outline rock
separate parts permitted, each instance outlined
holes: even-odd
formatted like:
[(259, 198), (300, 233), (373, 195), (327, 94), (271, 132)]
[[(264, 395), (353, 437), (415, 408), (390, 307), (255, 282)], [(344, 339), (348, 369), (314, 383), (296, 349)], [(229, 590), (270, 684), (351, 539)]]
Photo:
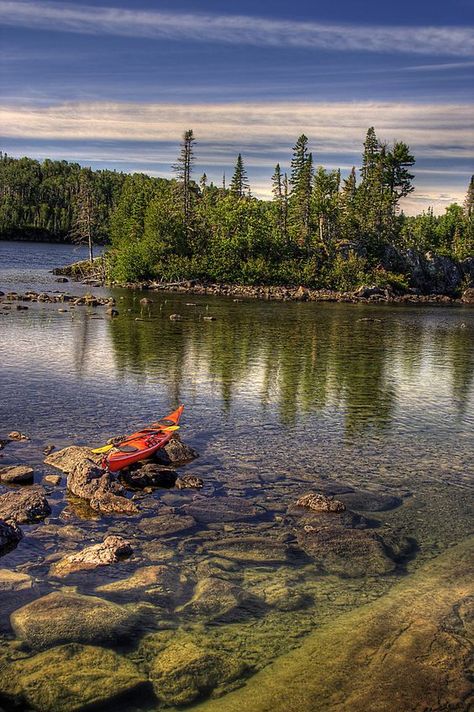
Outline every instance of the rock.
[(148, 463), (142, 465), (136, 469), (125, 471), (121, 474), (121, 480), (125, 482), (128, 486), (135, 488), (152, 487), (161, 487), (170, 488), (174, 486), (177, 478), (176, 473), (168, 469), (163, 469), (163, 466), (153, 463)]
[(256, 507), (247, 500), (241, 497), (227, 496), (228, 497), (210, 498), (202, 497), (195, 499), (191, 502), (183, 507), (184, 511), (195, 518), (197, 522), (206, 524), (216, 522), (249, 521), (266, 512), (262, 508)]
[(344, 494), (341, 497), (348, 506), (356, 510), (375, 512), (378, 511), (387, 511), (398, 507), (402, 504), (402, 500), (398, 497), (381, 493), (360, 490), (353, 493)]
[(189, 488), (200, 489), (205, 485), (202, 479), (196, 476), (190, 475), (189, 474), (181, 476), (176, 479), (175, 485), (177, 489), (187, 489)]
[(5, 446), (10, 442), (11, 442), (10, 439), (0, 439), (0, 450), (4, 449)]
[(52, 444), (47, 444), (43, 450), (43, 454), (46, 456), (50, 454), (55, 448), (56, 447)]
[(389, 556), (384, 545), (382, 538), (372, 531), (346, 528), (342, 526), (313, 527), (308, 525), (303, 529), (298, 531), (297, 536), (298, 544), (305, 553), (314, 559), (318, 567), (326, 573), (338, 575), (342, 577), (359, 577), (367, 575), (380, 575), (392, 572), (395, 568), (396, 564)]
[(130, 594), (139, 596), (141, 600), (146, 599), (160, 605), (175, 605), (180, 596), (181, 590), (186, 581), (177, 567), (166, 565), (153, 565), (137, 569), (130, 577), (101, 586), (96, 589), (97, 593), (130, 600)]
[(474, 288), (469, 288), (465, 290), (464, 291), (462, 295), (462, 302), (466, 304), (474, 304)]
[(133, 551), (129, 542), (119, 536), (112, 535), (105, 538), (103, 542), (86, 548), (81, 551), (70, 554), (66, 556), (52, 566), (50, 573), (57, 577), (65, 577), (74, 572), (95, 569), (99, 567), (116, 563), (132, 555)]
[(14, 490), (0, 496), (0, 519), (9, 520), (18, 523), (31, 523), (45, 518), (51, 513), (51, 509), (45, 497), (43, 488), (39, 487), (29, 487), (31, 488), (20, 490)]
[(295, 292), (293, 296), (293, 299), (297, 301), (307, 301), (309, 297), (309, 291), (306, 287), (300, 286)]
[(140, 299), (140, 302), (139, 302), (141, 306), (149, 306), (153, 304), (153, 300), (145, 297), (145, 298)]
[(124, 494), (124, 490), (112, 477), (109, 473), (106, 473), (91, 460), (85, 460), (74, 467), (69, 473), (67, 479), (67, 486), (70, 491), (77, 496), (85, 499), (90, 500), (95, 496), (101, 497), (107, 492), (111, 492), (115, 494)]
[(174, 435), (170, 441), (165, 446), (155, 453), (155, 459), (166, 464), (180, 464), (188, 462), (198, 457), (198, 453), (192, 448), (181, 441), (178, 435)]
[(136, 504), (122, 495), (117, 495), (112, 492), (98, 490), (90, 500), (89, 503), (90, 507), (96, 511), (106, 514), (137, 514), (139, 510)]
[(0, 467), (0, 481), (5, 483), (18, 484), (26, 482), (31, 482), (33, 479), (33, 470), (31, 467), (18, 465), (16, 466)]
[(112, 651), (104, 648), (72, 643), (53, 648), (25, 659), (18, 660), (8, 667), (4, 682), (0, 683), (0, 689), (18, 704), (21, 700), (27, 707), (46, 712), (80, 712), (86, 709), (103, 709), (103, 706), (115, 705), (115, 709), (123, 709), (121, 699), (125, 694), (134, 692), (147, 682), (132, 662)]
[(379, 296), (384, 296), (384, 290), (376, 286), (369, 286), (363, 285), (354, 292), (354, 296), (361, 298), (368, 298), (375, 295)]
[(205, 315), (207, 316), (203, 316), (203, 320), (206, 321), (215, 321), (216, 319), (216, 317), (211, 315)]
[(296, 557), (286, 544), (275, 540), (271, 537), (255, 536), (225, 537), (221, 536), (217, 541), (213, 541), (203, 547), (208, 554), (216, 555), (223, 558), (248, 564), (266, 565), (285, 564)]
[(280, 581), (276, 581), (257, 588), (252, 590), (260, 595), (267, 605), (279, 611), (285, 612), (299, 610), (307, 606), (312, 601), (310, 597), (294, 587), (291, 582)]
[(58, 469), (67, 474), (73, 470), (78, 465), (90, 461), (96, 465), (100, 464), (102, 459), (102, 455), (94, 453), (89, 447), (70, 446), (48, 455), (44, 460), (45, 464), (50, 465)]
[(180, 613), (190, 614), (207, 621), (218, 620), (230, 622), (238, 620), (250, 613), (254, 614), (261, 611), (263, 602), (259, 599), (232, 582), (216, 577), (205, 577), (199, 581), (194, 591), (192, 599), (178, 609)]
[(177, 514), (173, 508), (166, 508), (162, 507), (158, 516), (156, 516), (142, 519), (139, 525), (139, 529), (146, 534), (153, 537), (159, 537), (172, 535), (190, 529), (196, 525), (196, 520), (188, 514)]
[(0, 555), (8, 552), (16, 547), (18, 543), (22, 538), (22, 533), (19, 527), (13, 522), (5, 522), (0, 519)]
[(30, 438), (25, 434), (19, 431), (13, 431), (8, 434), (8, 438), (11, 440), (18, 441), (28, 441)]
[(55, 281), (58, 283), (65, 283), (69, 282), (68, 278), (64, 277), (57, 277)]
[(11, 626), (16, 636), (34, 649), (43, 649), (64, 643), (77, 642), (88, 644), (110, 643), (127, 635), (135, 621), (135, 617), (126, 609), (116, 604), (94, 596), (87, 596), (71, 592), (57, 591), (37, 599), (13, 612), (10, 617)]
[(62, 479), (60, 475), (48, 474), (43, 477), (43, 482), (49, 485), (56, 486), (60, 484)]
[(0, 593), (3, 594), (7, 592), (16, 592), (31, 589), (33, 585), (33, 579), (28, 574), (20, 572), (12, 571), (8, 569), (0, 569)]
[(155, 657), (149, 668), (149, 675), (158, 698), (169, 705), (181, 705), (188, 704), (200, 696), (211, 691), (218, 685), (235, 680), (243, 674), (246, 666), (235, 657), (218, 652), (196, 644), (190, 636), (180, 636)]
[(343, 512), (346, 508), (344, 503), (322, 494), (314, 494), (310, 493), (304, 495), (297, 500), (296, 505), (300, 507), (304, 507), (315, 511), (338, 512)]
[(28, 310), (29, 307), (25, 305), (21, 304), (17, 304), (15, 308), (19, 311), (24, 311)]
[(182, 315), (178, 314), (171, 314), (169, 318), (170, 320), (175, 321), (183, 320), (183, 319)]
[(107, 308), (105, 314), (113, 318), (119, 316), (119, 312), (116, 308), (112, 307), (108, 307), (110, 308)]

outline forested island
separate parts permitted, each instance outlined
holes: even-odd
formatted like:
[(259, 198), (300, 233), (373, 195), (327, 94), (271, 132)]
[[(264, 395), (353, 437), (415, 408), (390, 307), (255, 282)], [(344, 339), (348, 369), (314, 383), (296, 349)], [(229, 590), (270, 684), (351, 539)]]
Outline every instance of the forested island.
[(190, 280), (233, 284), (302, 285), (317, 289), (351, 290), (365, 283), (402, 291), (412, 288), (456, 294), (473, 285), (474, 275), (474, 176), (469, 184), (464, 205), (451, 204), (440, 217), (429, 210), (414, 217), (406, 216), (400, 208), (401, 201), (414, 190), (412, 168), (416, 161), (407, 144), (398, 140), (390, 145), (380, 142), (372, 126), (365, 136), (360, 170), (355, 167), (345, 179), (340, 172), (315, 165), (306, 135), (301, 135), (294, 145), (288, 174), (277, 163), (272, 178), (272, 201), (253, 197), (242, 155), (238, 155), (231, 181), (216, 185), (204, 175), (194, 179), (195, 139), (192, 129), (185, 132), (174, 169), (176, 178), (170, 180), (137, 173), (129, 175), (111, 170), (92, 170), (67, 161), (37, 160), (0, 155), (0, 239), (89, 242), (91, 257), (93, 243), (108, 242), (107, 265), (110, 279), (124, 284), (149, 279), (167, 282)]

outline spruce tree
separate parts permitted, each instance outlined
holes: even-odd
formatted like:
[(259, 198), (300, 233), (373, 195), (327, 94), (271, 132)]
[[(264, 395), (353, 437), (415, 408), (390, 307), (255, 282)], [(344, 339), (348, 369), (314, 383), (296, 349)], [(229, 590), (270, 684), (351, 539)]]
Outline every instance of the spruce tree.
[(241, 154), (239, 152), (234, 170), (234, 173), (231, 182), (230, 189), (232, 194), (236, 197), (240, 198), (250, 194), (250, 187), (249, 185), (246, 171)]
[(468, 219), (474, 219), (474, 174), (471, 178), (466, 195), (464, 202), (464, 213)]
[(181, 144), (180, 154), (176, 163), (173, 167), (180, 185), (182, 193), (182, 208), (183, 224), (187, 235), (190, 230), (192, 213), (191, 196), (191, 177), (193, 164), (195, 159), (194, 150), (195, 139), (192, 128), (184, 132)]
[(293, 150), (293, 156), (291, 162), (291, 173), (290, 184), (291, 188), (290, 197), (290, 202), (292, 217), (292, 221), (295, 233), (296, 240), (300, 246), (305, 247), (308, 253), (310, 245), (311, 217), (311, 197), (313, 174), (313, 162), (312, 153), (308, 151), (308, 138), (303, 134), (298, 138)]

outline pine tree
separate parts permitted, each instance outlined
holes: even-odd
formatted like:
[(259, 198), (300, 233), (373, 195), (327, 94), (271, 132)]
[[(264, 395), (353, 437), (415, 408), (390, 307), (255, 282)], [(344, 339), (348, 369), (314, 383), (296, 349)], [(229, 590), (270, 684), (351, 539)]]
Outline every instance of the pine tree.
[(195, 139), (192, 128), (184, 132), (181, 144), (181, 148), (177, 163), (172, 166), (181, 185), (182, 193), (182, 208), (183, 222), (186, 234), (190, 231), (192, 213), (191, 196), (191, 177), (193, 164), (195, 159), (194, 150)]
[(296, 239), (298, 243), (309, 251), (310, 240), (311, 196), (313, 175), (313, 161), (312, 154), (308, 150), (308, 138), (303, 134), (298, 138), (293, 150), (293, 156), (291, 162), (291, 173), (290, 184), (291, 188), (290, 197), (290, 203), (292, 210), (292, 221), (294, 226)]
[(283, 176), (279, 162), (275, 167), (275, 171), (272, 177), (272, 190), (274, 203), (276, 207), (278, 233), (281, 240), (287, 241), (287, 229), (288, 207), (288, 181), (286, 173)]
[(249, 185), (246, 171), (241, 154), (239, 152), (234, 170), (234, 173), (231, 182), (230, 189), (232, 194), (236, 197), (240, 198), (250, 194), (250, 187)]
[(464, 202), (464, 213), (468, 219), (474, 219), (474, 174), (471, 178), (466, 195)]

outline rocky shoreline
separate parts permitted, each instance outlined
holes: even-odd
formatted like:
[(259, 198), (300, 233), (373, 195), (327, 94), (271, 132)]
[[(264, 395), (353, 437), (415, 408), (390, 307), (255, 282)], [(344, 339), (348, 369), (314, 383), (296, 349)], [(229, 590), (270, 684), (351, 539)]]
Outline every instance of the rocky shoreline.
[[(412, 288), (406, 293), (400, 293), (389, 287), (381, 287), (374, 285), (364, 285), (353, 291), (340, 291), (328, 289), (311, 289), (301, 285), (247, 285), (216, 283), (205, 283), (194, 280), (187, 280), (171, 283), (164, 283), (151, 280), (131, 283), (121, 283), (111, 282), (110, 286), (139, 290), (146, 290), (197, 295), (230, 297), (236, 299), (258, 299), (280, 301), (360, 303), (367, 304), (438, 304), (442, 305), (459, 304), (474, 305), (474, 288), (466, 288), (460, 296), (443, 293), (424, 293)], [(96, 266), (88, 263), (80, 262), (53, 270), (55, 274), (67, 278), (76, 279), (81, 275), (82, 283), (97, 287), (100, 283), (95, 276), (97, 271)]]

